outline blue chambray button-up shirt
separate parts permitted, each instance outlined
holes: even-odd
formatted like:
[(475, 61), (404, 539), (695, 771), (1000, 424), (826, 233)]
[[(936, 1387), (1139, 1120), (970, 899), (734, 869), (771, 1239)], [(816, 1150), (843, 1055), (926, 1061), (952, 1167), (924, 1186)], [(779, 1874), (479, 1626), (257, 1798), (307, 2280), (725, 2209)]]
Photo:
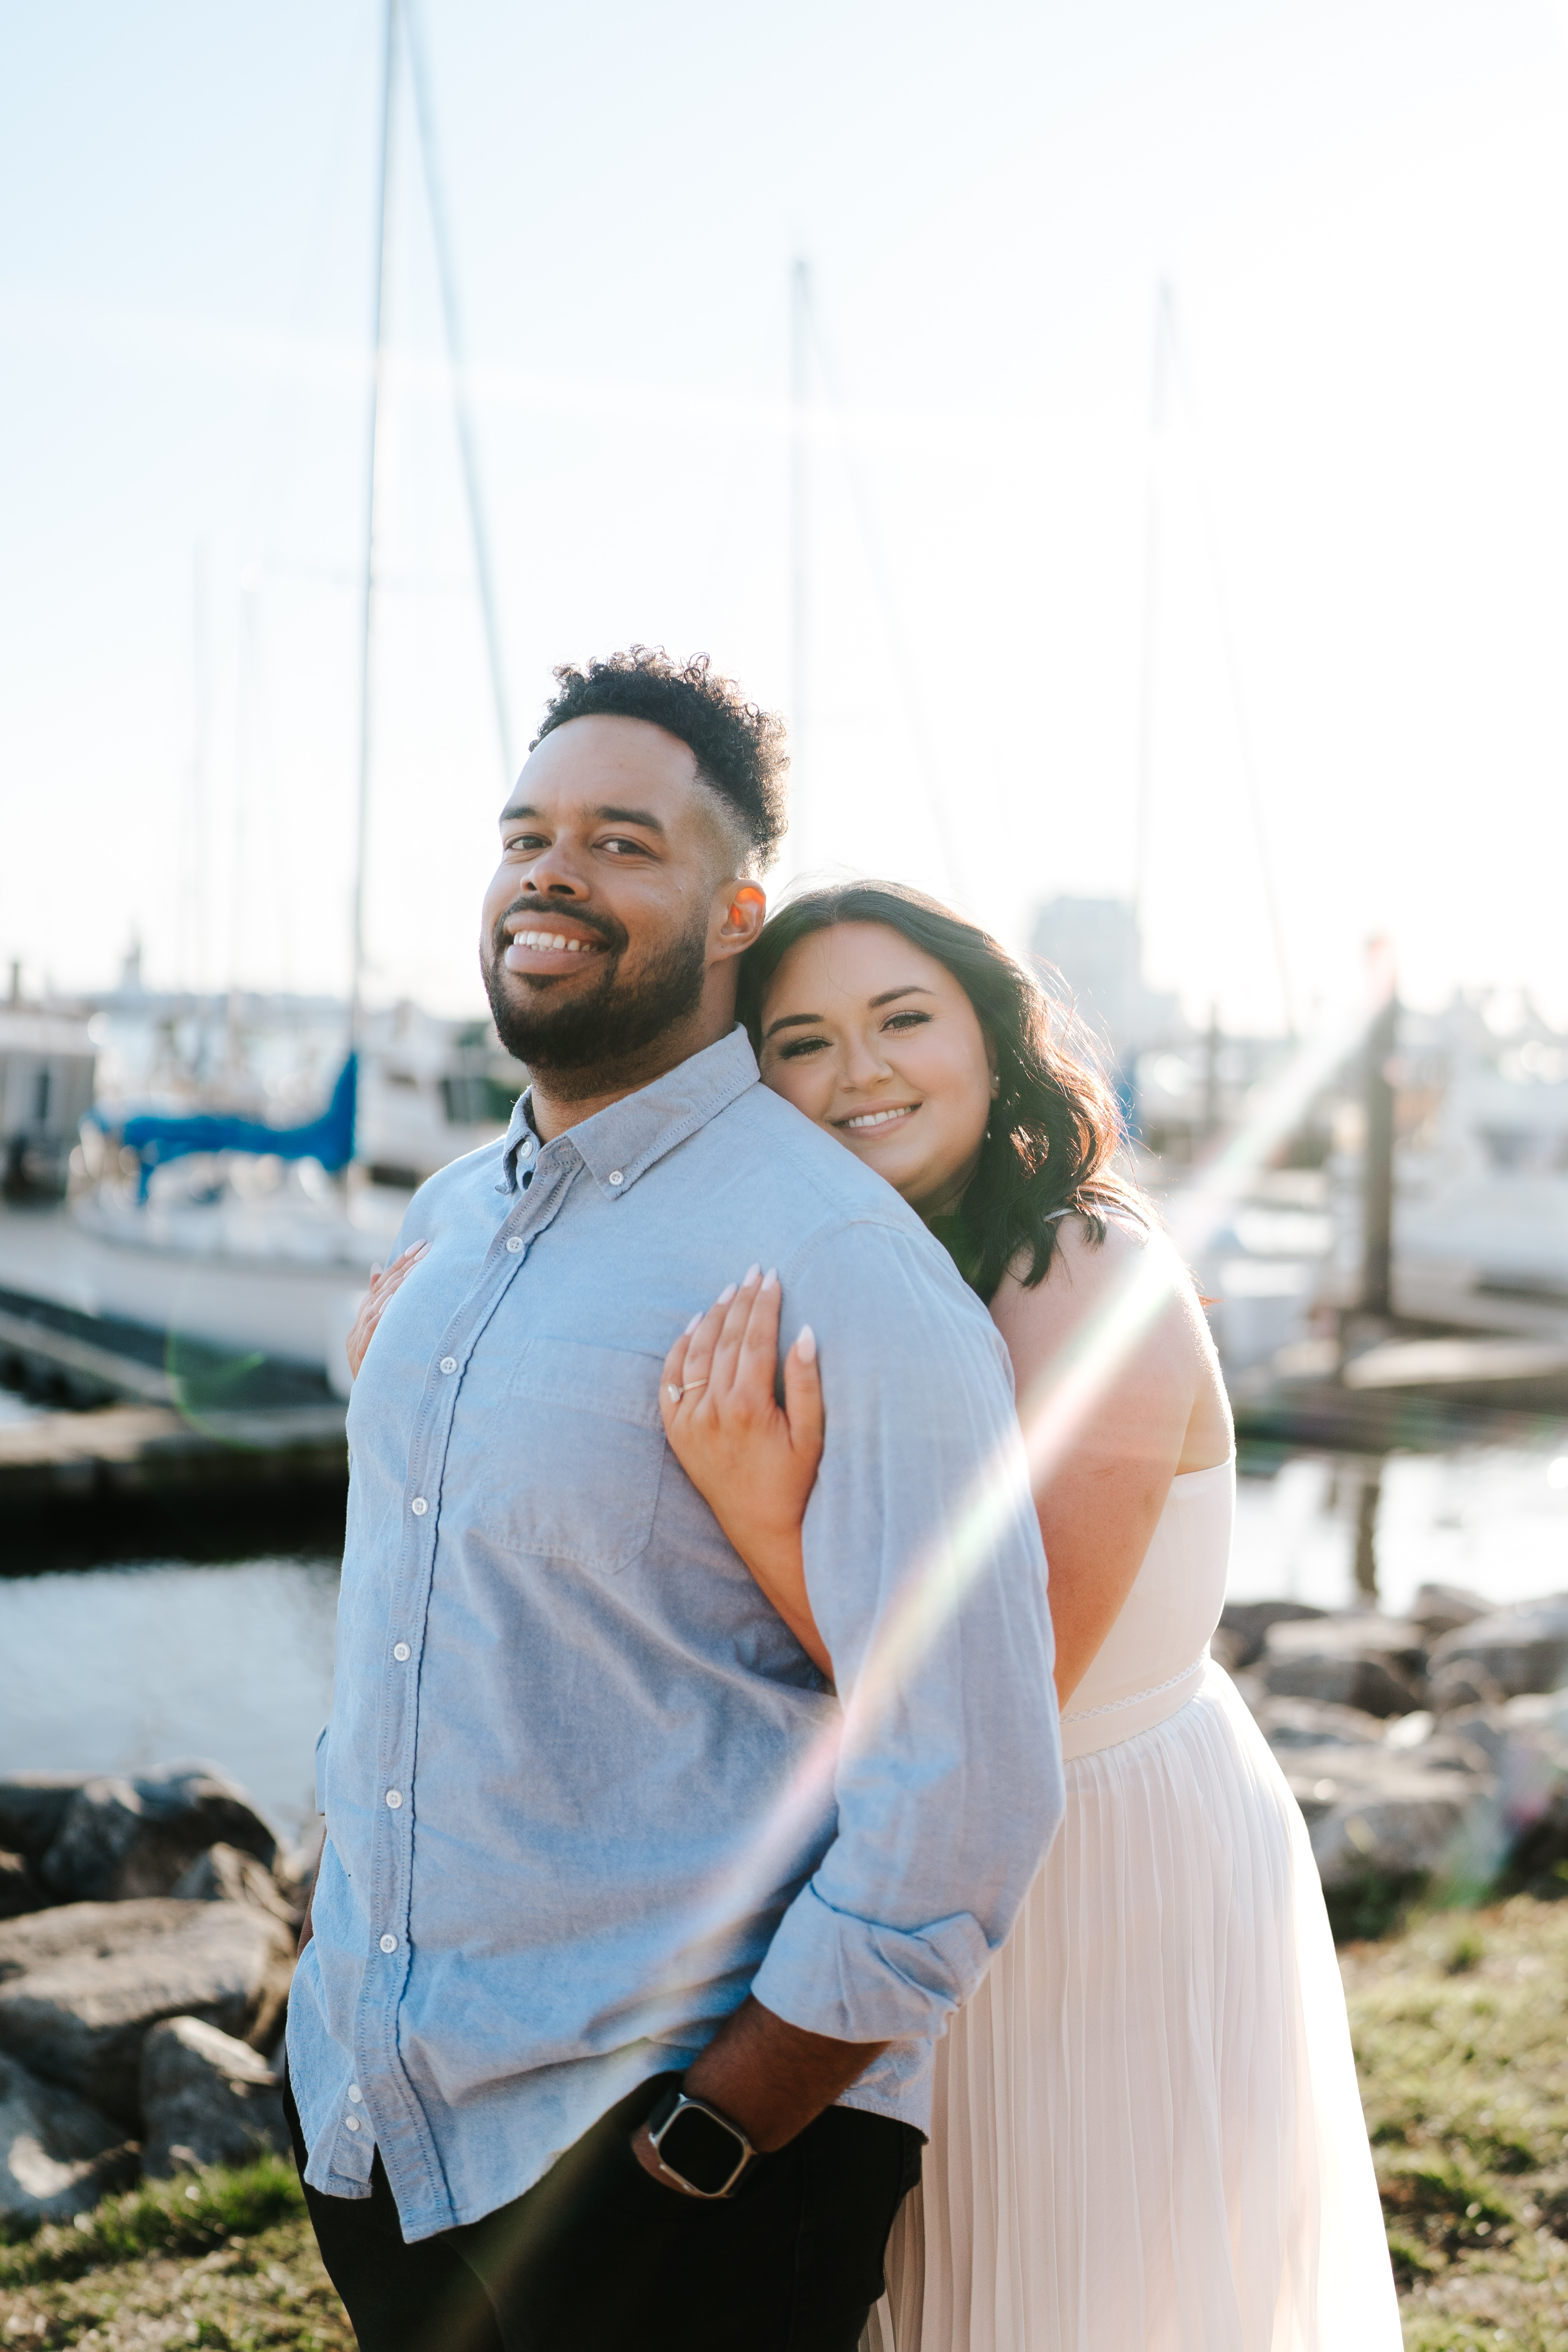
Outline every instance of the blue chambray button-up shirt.
[[(415, 1199), (401, 1238), (430, 1246), (387, 1307), (354, 1388), (349, 1418), (353, 1465), (332, 1719), (317, 1755), (327, 1842), (289, 2016), (288, 2061), (317, 2189), (363, 2197), (378, 2147), (408, 2240), (475, 2220), (522, 2193), (605, 2110), (651, 2074), (687, 2064), (748, 1991), (795, 2025), (845, 2040), (891, 2042), (844, 2102), (926, 2126), (931, 2044), (1005, 1937), (1061, 1813), (1062, 1785), (1044, 1568), (1002, 1342), (938, 1244), (885, 1182), (762, 1085), (742, 1030), (542, 1147), (520, 1108), (506, 1139), (444, 1170)], [(825, 1456), (804, 1528), (807, 1584), (838, 1678), (830, 1690), (758, 1589), (665, 1444), (657, 1395), (670, 1339), (752, 1260), (780, 1268), (786, 1346), (806, 1320), (818, 1333), (827, 1417)]]

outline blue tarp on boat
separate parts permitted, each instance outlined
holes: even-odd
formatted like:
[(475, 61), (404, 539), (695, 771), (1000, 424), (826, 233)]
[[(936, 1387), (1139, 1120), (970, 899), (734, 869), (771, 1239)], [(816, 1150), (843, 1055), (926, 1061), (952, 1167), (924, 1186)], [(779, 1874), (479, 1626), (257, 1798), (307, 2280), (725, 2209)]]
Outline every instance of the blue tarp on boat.
[[(132, 1114), (118, 1129), (120, 1143), (138, 1156), (142, 1166), (138, 1197), (145, 1199), (153, 1168), (188, 1155), (238, 1151), (293, 1160), (314, 1159), (331, 1173), (342, 1169), (353, 1159), (358, 1057), (352, 1052), (340, 1071), (326, 1111), (315, 1120), (292, 1128), (278, 1128), (232, 1113), (216, 1112), (177, 1117), (151, 1113)], [(110, 1120), (95, 1111), (97, 1123), (112, 1132)]]

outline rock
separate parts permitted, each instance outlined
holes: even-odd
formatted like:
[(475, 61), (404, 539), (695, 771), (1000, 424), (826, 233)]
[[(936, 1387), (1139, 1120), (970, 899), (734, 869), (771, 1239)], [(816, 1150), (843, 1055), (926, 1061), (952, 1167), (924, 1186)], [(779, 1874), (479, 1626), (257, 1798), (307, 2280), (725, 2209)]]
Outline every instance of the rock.
[(1220, 1661), (1230, 1672), (1254, 1664), (1263, 1654), (1266, 1635), (1274, 1624), (1323, 1619), (1328, 1612), (1288, 1600), (1266, 1600), (1253, 1602), (1229, 1602), (1223, 1608), (1217, 1630), (1226, 1637)]
[(1450, 1667), (1482, 1670), (1505, 1698), (1555, 1690), (1568, 1676), (1568, 1595), (1554, 1595), (1532, 1603), (1489, 1612), (1443, 1636), (1432, 1649), (1429, 1664), (1435, 1681)]
[(1457, 1659), (1447, 1661), (1427, 1675), (1427, 1699), (1432, 1711), (1440, 1717), (1476, 1707), (1493, 1708), (1505, 1704), (1507, 1695), (1486, 1670), (1476, 1661)]
[(1490, 1603), (1463, 1589), (1441, 1584), (1425, 1583), (1419, 1588), (1407, 1615), (1431, 1641), (1490, 1612)]
[(171, 1892), (178, 1899), (201, 1902), (224, 1901), (247, 1903), (296, 1929), (303, 1908), (292, 1905), (275, 1876), (253, 1856), (221, 1843), (209, 1847), (183, 1874)]
[(1424, 1695), (1424, 1652), (1419, 1631), (1407, 1622), (1383, 1618), (1370, 1612), (1352, 1612), (1310, 1622), (1275, 1622), (1266, 1633), (1262, 1675), (1271, 1695), (1324, 1701), (1383, 1717), (1405, 1714), (1420, 1707)]
[(1444, 1733), (1461, 1740), (1468, 1750), (1484, 1754), (1491, 1771), (1493, 1792), (1489, 1807), (1471, 1823), (1467, 1874), (1478, 1885), (1488, 1885), (1506, 1864), (1528, 1875), (1568, 1854), (1568, 1694), (1523, 1695), (1499, 1706), (1468, 1708), (1444, 1718)]
[(1298, 1751), (1283, 1759), (1291, 1789), (1307, 1819), (1313, 1851), (1325, 1888), (1331, 1891), (1374, 1874), (1396, 1880), (1451, 1872), (1462, 1843), (1467, 1819), (1492, 1792), (1490, 1777), (1469, 1769), (1432, 1768), (1386, 1746), (1349, 1746)]
[(197, 2018), (186, 2016), (163, 2021), (149, 2032), (142, 2046), (141, 2104), (145, 2121), (143, 2173), (156, 2179), (210, 2165), (239, 2166), (268, 2150), (288, 2154), (289, 2144), (278, 2074), (254, 2049)]
[(1452, 1771), (1487, 1779), (1491, 1769), (1489, 1758), (1476, 1744), (1447, 1731), (1435, 1731), (1422, 1742), (1398, 1746), (1389, 1742), (1390, 1751), (1416, 1765), (1423, 1771)]
[(292, 1968), (293, 1938), (285, 1924), (246, 1903), (190, 1903), (164, 1897), (60, 1906), (0, 1927), (0, 2046), (45, 2079), (63, 2084), (129, 2127), (137, 2122), (141, 2044), (151, 2028), (169, 2016), (196, 2016), (259, 2048), (268, 2045), (279, 2024)]
[(1349, 1706), (1311, 1699), (1265, 1696), (1256, 1709), (1256, 1718), (1268, 1745), (1278, 1752), (1342, 1746), (1377, 1746), (1384, 1738), (1384, 1723), (1379, 1717)]
[(86, 1772), (30, 1771), (16, 1774), (0, 1780), (0, 1849), (15, 1851), (32, 1862), (40, 1861), (57, 1834), (73, 1798), (93, 1776)]
[(1439, 1772), (1426, 1773), (1406, 1767), (1379, 1788), (1357, 1790), (1323, 1808), (1310, 1827), (1312, 1848), (1325, 1890), (1334, 1891), (1373, 1874), (1394, 1880), (1451, 1874), (1473, 1798), (1472, 1784), (1463, 1777)]
[(39, 1884), (28, 1862), (20, 1854), (0, 1852), (0, 1921), (25, 1915), (47, 1906), (54, 1899)]
[(196, 1856), (219, 1841), (252, 1854), (269, 1868), (277, 1851), (277, 1838), (241, 1790), (216, 1769), (198, 1762), (170, 1764), (133, 1780), (106, 1775), (89, 1781), (74, 1793), (41, 1864), (42, 1877), (59, 1901), (117, 1900), (168, 1894)]
[(136, 2170), (137, 2148), (118, 2125), (70, 2094), (39, 2080), (16, 2061), (0, 2054), (0, 2224), (29, 2226), (47, 2221), (65, 2221), (94, 2206), (106, 2192), (132, 2184)]

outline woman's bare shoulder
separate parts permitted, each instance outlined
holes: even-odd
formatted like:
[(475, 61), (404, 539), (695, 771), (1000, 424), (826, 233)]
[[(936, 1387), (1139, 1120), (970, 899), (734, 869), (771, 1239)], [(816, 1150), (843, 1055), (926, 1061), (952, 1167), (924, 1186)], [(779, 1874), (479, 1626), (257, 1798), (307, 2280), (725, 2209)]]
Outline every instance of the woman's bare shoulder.
[(1141, 1353), (1190, 1359), (1207, 1344), (1206, 1322), (1189, 1273), (1156, 1219), (1143, 1221), (1129, 1211), (1109, 1211), (1098, 1234), (1085, 1217), (1077, 1214), (1062, 1219), (1049, 1265), (1042, 1281), (1028, 1287), (1026, 1255), (1010, 1267), (992, 1302), (992, 1317), (1010, 1348), (1023, 1347), (1031, 1355), (1043, 1345), (1060, 1344), (1073, 1330), (1147, 1282), (1151, 1293), (1138, 1318), (1143, 1337)]
[(1087, 1218), (1075, 1213), (1059, 1220), (1049, 1265), (1042, 1281), (1030, 1286), (1027, 1282), (1031, 1254), (1023, 1250), (1009, 1268), (993, 1300), (994, 1317), (1026, 1315), (1032, 1319), (1041, 1315), (1071, 1319), (1091, 1309), (1148, 1265), (1152, 1250), (1163, 1272), (1181, 1273), (1168, 1243), (1155, 1223), (1143, 1223), (1130, 1213), (1115, 1211), (1105, 1213), (1097, 1232)]
[(1027, 1259), (1011, 1268), (992, 1302), (992, 1316), (1011, 1356), (1020, 1392), (1042, 1371), (1076, 1363), (1086, 1342), (1098, 1361), (1101, 1336), (1106, 1351), (1099, 1374), (1107, 1394), (1120, 1398), (1119, 1410), (1163, 1418), (1173, 1412), (1184, 1426), (1179, 1468), (1203, 1467), (1226, 1456), (1230, 1444), (1228, 1411), (1207, 1321), (1190, 1273), (1157, 1220), (1142, 1221), (1130, 1212), (1108, 1213), (1101, 1239), (1080, 1215), (1065, 1219), (1046, 1276), (1026, 1288)]

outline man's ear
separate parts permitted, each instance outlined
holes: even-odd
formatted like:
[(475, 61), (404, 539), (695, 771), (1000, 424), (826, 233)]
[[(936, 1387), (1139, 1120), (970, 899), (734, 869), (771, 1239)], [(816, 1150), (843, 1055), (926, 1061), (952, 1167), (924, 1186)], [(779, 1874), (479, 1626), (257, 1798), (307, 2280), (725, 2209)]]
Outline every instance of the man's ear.
[(755, 881), (741, 879), (725, 885), (727, 898), (724, 914), (717, 933), (717, 943), (731, 953), (741, 953), (752, 943), (763, 927), (767, 912), (765, 894)]

